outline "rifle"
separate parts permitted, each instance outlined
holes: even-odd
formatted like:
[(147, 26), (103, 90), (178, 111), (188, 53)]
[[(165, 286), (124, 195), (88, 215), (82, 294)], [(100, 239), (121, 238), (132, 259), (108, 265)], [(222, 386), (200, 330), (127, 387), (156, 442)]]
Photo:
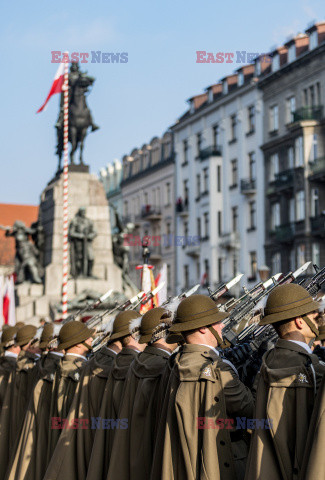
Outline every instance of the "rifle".
[(93, 327), (100, 323), (103, 319), (105, 316), (114, 314), (117, 310), (123, 311), (134, 304), (143, 296), (144, 292), (142, 291), (130, 299), (127, 300), (121, 304), (115, 306), (113, 309), (104, 311), (103, 313), (99, 314), (94, 317), (90, 318), (85, 324), (89, 327)]
[(200, 284), (197, 284), (189, 290), (180, 294), (181, 295), (176, 296), (172, 298), (171, 297), (167, 300), (161, 305), (163, 307), (176, 301), (176, 300), (186, 298), (190, 296), (196, 292), (200, 286)]
[(10, 231), (12, 228), (13, 227), (0, 225), (0, 230), (6, 231)]
[(86, 306), (80, 309), (74, 314), (69, 315), (66, 319), (61, 322), (61, 324), (64, 324), (76, 319), (77, 317), (81, 315), (87, 311), (96, 309), (99, 305), (103, 303), (111, 294), (113, 291), (113, 289), (110, 289), (104, 294), (92, 303), (87, 304)]
[(325, 281), (325, 268), (324, 266), (321, 270), (316, 264), (313, 264), (316, 273), (315, 274), (310, 280), (308, 284), (304, 287), (310, 294), (313, 298), (316, 297), (317, 293), (321, 290), (322, 285)]
[(264, 283), (262, 289), (259, 289), (259, 292), (253, 296), (250, 295), (248, 299), (241, 303), (230, 313), (229, 317), (225, 323), (226, 324), (222, 332), (223, 340), (223, 348), (236, 345), (237, 341), (237, 335), (232, 329), (244, 319), (252, 318), (256, 305), (277, 286), (293, 282), (299, 276), (307, 269), (311, 262), (308, 262), (294, 272), (290, 272), (285, 276), (281, 278), (281, 276), (276, 280), (274, 276), (270, 279), (273, 284), (270, 288), (265, 288)]
[(209, 295), (213, 300), (217, 300), (227, 292), (235, 285), (240, 281), (243, 276), (243, 274), (239, 274), (229, 282), (226, 285), (225, 283), (220, 286), (219, 286), (213, 293), (209, 287), (208, 286)]
[[(136, 303), (131, 307), (133, 308), (126, 308), (123, 310), (131, 309), (135, 309), (138, 305), (142, 304), (141, 305), (145, 304), (149, 301), (163, 288), (164, 284), (164, 282), (163, 282), (153, 290), (145, 294), (143, 293), (145, 292), (140, 292), (137, 296), (132, 298), (134, 299), (140, 295), (143, 297)], [(106, 344), (110, 337), (111, 333), (107, 333), (98, 343), (98, 341), (93, 344), (93, 352), (95, 353)]]

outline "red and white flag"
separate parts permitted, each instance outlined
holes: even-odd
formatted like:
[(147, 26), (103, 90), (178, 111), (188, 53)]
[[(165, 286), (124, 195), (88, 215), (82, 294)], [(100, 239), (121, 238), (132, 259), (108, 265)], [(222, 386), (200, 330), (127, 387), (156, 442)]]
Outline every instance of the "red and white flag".
[(55, 94), (61, 93), (64, 82), (64, 77), (66, 58), (67, 57), (63, 56), (62, 62), (61, 62), (54, 78), (54, 80), (50, 90), (46, 99), (42, 106), (40, 107), (36, 113), (39, 113), (44, 110), (48, 103), (51, 97)]
[(15, 300), (14, 283), (14, 279), (13, 275), (9, 275), (11, 276), (6, 278), (4, 289), (3, 288), (2, 309), (3, 323), (11, 326), (15, 325), (16, 321), (15, 316)]
[(163, 284), (163, 286), (157, 295), (158, 299), (158, 306), (162, 305), (167, 299), (167, 265), (168, 264), (164, 263), (157, 276), (155, 280), (155, 283), (157, 287), (162, 284)]

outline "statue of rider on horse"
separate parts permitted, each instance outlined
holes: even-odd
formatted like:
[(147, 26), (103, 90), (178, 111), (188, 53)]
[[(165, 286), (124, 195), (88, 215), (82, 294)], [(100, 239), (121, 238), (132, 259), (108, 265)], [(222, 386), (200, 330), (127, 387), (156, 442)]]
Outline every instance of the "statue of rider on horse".
[[(78, 146), (80, 150), (80, 164), (83, 164), (83, 152), (84, 140), (87, 134), (88, 127), (91, 127), (91, 131), (96, 131), (99, 127), (93, 121), (91, 113), (86, 102), (86, 94), (96, 79), (87, 75), (87, 72), (81, 72), (78, 63), (71, 63), (69, 75), (69, 124), (68, 139), (71, 144), (70, 161), (72, 165), (74, 162), (74, 154)], [(57, 138), (58, 140), (56, 152), (59, 158), (58, 170), (61, 170), (61, 161), (63, 150), (63, 92), (61, 97), (59, 117), (55, 126), (57, 130)]]

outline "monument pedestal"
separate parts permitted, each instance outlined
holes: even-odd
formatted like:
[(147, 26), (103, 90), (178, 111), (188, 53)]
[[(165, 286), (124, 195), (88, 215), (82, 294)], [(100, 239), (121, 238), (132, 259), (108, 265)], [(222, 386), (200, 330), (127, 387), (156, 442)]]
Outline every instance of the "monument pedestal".
[[(75, 166), (69, 167), (69, 198), (68, 205), (69, 225), (81, 206), (86, 208), (86, 217), (93, 222), (97, 235), (94, 239), (92, 245), (94, 256), (94, 262), (92, 274), (95, 278), (88, 278), (68, 279), (68, 299), (72, 300), (74, 296), (85, 290), (91, 290), (96, 292), (100, 295), (111, 289), (118, 292), (122, 292), (122, 270), (114, 263), (113, 256), (108, 203), (103, 186), (96, 176)], [(25, 285), (17, 286), (17, 312), (20, 320), (37, 322), (38, 317), (50, 315), (50, 304), (60, 303), (62, 287), (63, 231), (63, 173), (59, 172), (49, 183), (42, 193), (39, 211), (39, 220), (44, 229), (45, 241), (44, 261), (45, 273), (45, 285), (31, 285), (29, 291)], [(128, 289), (125, 294), (130, 297), (136, 293)], [(36, 288), (37, 293), (34, 297), (31, 292)], [(26, 301), (29, 296), (30, 301)]]

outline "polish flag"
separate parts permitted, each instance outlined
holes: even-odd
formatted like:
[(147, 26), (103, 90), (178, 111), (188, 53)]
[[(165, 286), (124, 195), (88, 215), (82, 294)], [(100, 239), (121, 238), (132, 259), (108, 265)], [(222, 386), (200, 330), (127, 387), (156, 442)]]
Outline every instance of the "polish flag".
[(12, 275), (6, 279), (5, 291), (2, 300), (2, 305), (3, 323), (11, 326), (15, 325), (16, 321), (15, 316), (15, 303), (14, 282), (13, 275)]
[(64, 90), (62, 89), (64, 82), (64, 78), (66, 58), (63, 56), (62, 62), (61, 62), (54, 78), (54, 80), (48, 95), (45, 101), (41, 107), (40, 107), (36, 113), (39, 113), (43, 111), (52, 96), (55, 94), (61, 93)]
[(164, 285), (160, 291), (158, 292), (157, 297), (158, 302), (157, 305), (158, 306), (162, 305), (166, 300), (167, 302), (167, 265), (168, 264), (164, 263), (155, 280), (156, 287), (163, 283)]

